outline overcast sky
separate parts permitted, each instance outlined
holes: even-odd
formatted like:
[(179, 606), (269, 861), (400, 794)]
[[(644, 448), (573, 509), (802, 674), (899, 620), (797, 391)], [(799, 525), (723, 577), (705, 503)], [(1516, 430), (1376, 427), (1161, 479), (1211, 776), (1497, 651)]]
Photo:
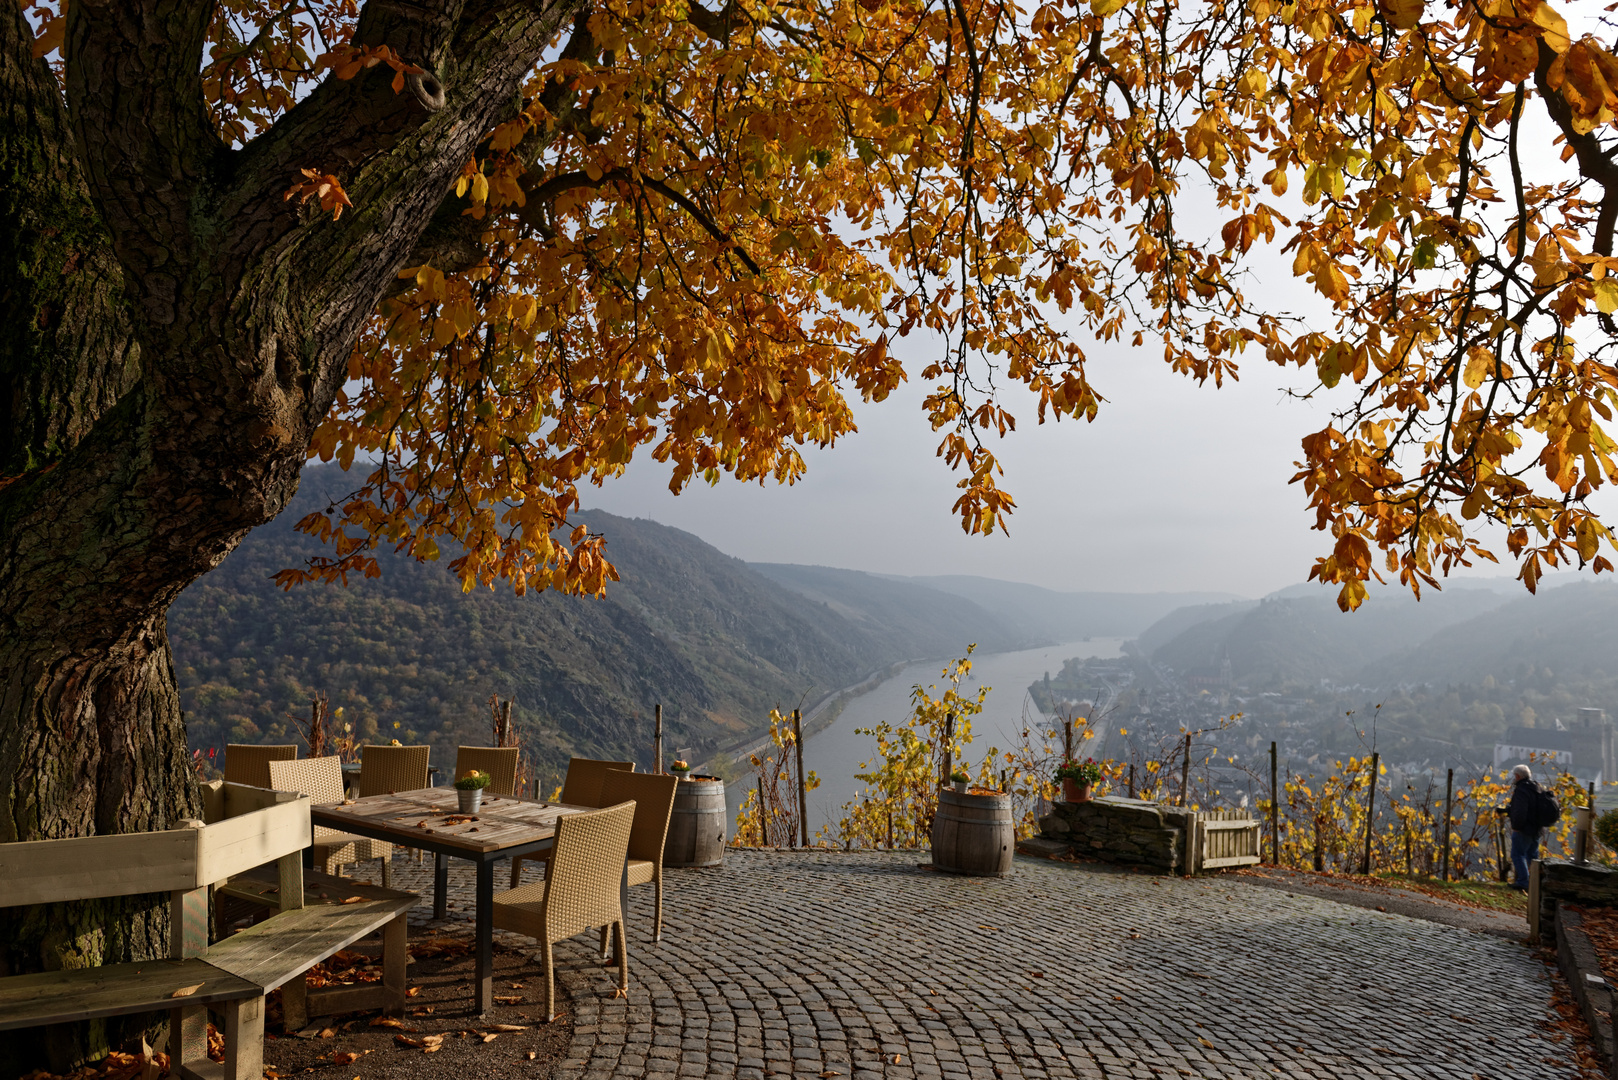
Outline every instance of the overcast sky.
[[(1032, 396), (1008, 396), (1020, 428), (995, 448), (1007, 471), (1001, 482), (1019, 502), (1006, 535), (967, 537), (952, 512), (956, 478), (934, 453), (938, 440), (919, 410), (926, 387), (911, 382), (883, 404), (857, 407), (858, 432), (829, 450), (805, 452), (809, 477), (792, 488), (737, 484), (697, 485), (676, 498), (667, 492), (669, 470), (650, 460), (637, 460), (623, 478), (584, 493), (585, 504), (628, 516), (648, 517), (693, 533), (725, 552), (750, 561), (807, 563), (895, 574), (972, 574), (1040, 584), (1063, 590), (1218, 590), (1254, 597), (1304, 579), (1323, 538), (1310, 530), (1303, 490), (1289, 483), (1302, 434), (1318, 426), (1313, 406), (1283, 396), (1286, 374), (1255, 356), (1243, 365), (1242, 382), (1216, 390), (1169, 372), (1157, 348), (1094, 347), (1092, 377), (1108, 400), (1094, 423), (1033, 424)], [(914, 371), (929, 343), (913, 335), (896, 349)]]

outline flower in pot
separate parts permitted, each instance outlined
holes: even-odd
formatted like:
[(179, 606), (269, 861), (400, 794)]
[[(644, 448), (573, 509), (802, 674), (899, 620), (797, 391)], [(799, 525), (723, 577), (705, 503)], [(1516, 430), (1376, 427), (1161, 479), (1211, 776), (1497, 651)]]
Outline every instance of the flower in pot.
[(951, 778), (955, 790), (959, 793), (966, 793), (970, 785), (970, 775), (963, 769), (956, 769), (951, 773)]
[(488, 773), (474, 770), (459, 778), (453, 783), (457, 791), (461, 813), (471, 814), (477, 813), (480, 807), (482, 792), (491, 784), (491, 778)]
[(1056, 771), (1056, 778), (1062, 783), (1064, 801), (1071, 803), (1087, 802), (1091, 799), (1094, 785), (1099, 782), (1102, 775), (1102, 767), (1092, 758), (1088, 758), (1081, 762), (1071, 759), (1065, 760)]
[(670, 766), (670, 772), (682, 780), (689, 778), (691, 767), (687, 761), (680, 759), (675, 759)]

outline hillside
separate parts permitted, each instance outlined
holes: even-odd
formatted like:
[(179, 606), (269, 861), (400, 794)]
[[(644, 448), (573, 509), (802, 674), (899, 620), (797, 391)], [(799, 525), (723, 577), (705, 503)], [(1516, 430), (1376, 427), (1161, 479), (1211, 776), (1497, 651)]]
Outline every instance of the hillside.
[(297, 519), (353, 485), (336, 467), (306, 469), (298, 497), (281, 517), (253, 532), (219, 567), (186, 590), (170, 611), (169, 626), (191, 746), (205, 749), (233, 741), (299, 741), (288, 714), (306, 717), (312, 693), (325, 692), (363, 738), (430, 742), (437, 762), (448, 762), (459, 742), (487, 743), (489, 695), (513, 699), (524, 740), (555, 770), (573, 753), (649, 758), (653, 703), (663, 702), (668, 748), (692, 747), (700, 756), (758, 728), (769, 711), (853, 682), (874, 668), (899, 659), (963, 649), (967, 639), (948, 643), (872, 620), (857, 626), (824, 605), (809, 602), (686, 533), (650, 522), (585, 511), (578, 519), (608, 537), (608, 552), (623, 579), (602, 599), (478, 590), (466, 595), (444, 566), (384, 555), (381, 579), (351, 579), (348, 587), (304, 586), (288, 593), (274, 587), (271, 576), (317, 551), (314, 543), (291, 528)]
[(1618, 676), (1618, 584), (1588, 580), (1542, 591), (1536, 596), (1520, 594), (1481, 616), (1457, 623), (1412, 649), (1381, 658), (1358, 673), (1360, 680), (1385, 685), (1481, 683), (1487, 676), (1504, 681), (1547, 671), (1563, 680), (1600, 679), (1608, 675)]
[(1042, 639), (1017, 630), (970, 600), (906, 580), (841, 569), (803, 565), (754, 563), (751, 569), (848, 620), (852, 625), (874, 636), (890, 636), (909, 643), (907, 659), (938, 658), (959, 654), (965, 643), (977, 643), (982, 654), (1040, 645)]
[[(1429, 594), (1420, 603), (1406, 594), (1386, 592), (1353, 613), (1342, 613), (1330, 597), (1303, 599), (1267, 599), (1250, 609), (1191, 624), (1149, 653), (1155, 661), (1181, 672), (1218, 665), (1228, 657), (1236, 681), (1269, 689), (1311, 684), (1323, 679), (1341, 683), (1361, 679), (1369, 666), (1385, 657), (1409, 651), (1447, 627), (1472, 619), (1505, 605), (1507, 598), (1487, 589), (1461, 589)], [(1151, 630), (1142, 639), (1158, 637)]]

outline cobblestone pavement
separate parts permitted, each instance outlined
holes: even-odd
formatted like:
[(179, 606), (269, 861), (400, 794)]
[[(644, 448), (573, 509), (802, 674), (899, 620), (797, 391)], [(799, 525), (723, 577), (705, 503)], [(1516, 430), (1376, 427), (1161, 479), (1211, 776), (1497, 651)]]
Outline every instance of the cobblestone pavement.
[[(582, 937), (557, 948), (558, 978), (574, 1002), (574, 1043), (554, 1080), (792, 1076), (954, 1080), (958, 1078), (1291, 1077), (1531, 1080), (1577, 1076), (1568, 1044), (1550, 1041), (1548, 969), (1524, 945), (1437, 924), (1214, 879), (1187, 880), (1021, 858), (1008, 879), (959, 878), (919, 869), (917, 854), (728, 851), (723, 869), (667, 871), (665, 941), (649, 943), (652, 890), (634, 888), (629, 923), (632, 990), (627, 1001), (611, 999), (611, 979)], [(452, 861), (451, 919), (467, 917), (471, 873)], [(405, 862), (398, 876), (406, 888), (426, 888), (430, 866)]]

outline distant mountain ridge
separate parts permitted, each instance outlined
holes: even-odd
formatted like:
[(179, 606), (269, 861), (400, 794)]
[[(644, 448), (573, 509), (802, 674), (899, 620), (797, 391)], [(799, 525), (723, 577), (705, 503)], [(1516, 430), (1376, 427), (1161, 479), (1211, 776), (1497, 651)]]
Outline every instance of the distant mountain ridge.
[(1427, 590), (1420, 601), (1392, 587), (1381, 589), (1358, 612), (1342, 613), (1330, 595), (1295, 586), (1255, 602), (1182, 608), (1161, 619), (1134, 640), (1136, 650), (1179, 672), (1214, 667), (1229, 659), (1232, 677), (1253, 687), (1277, 688), (1322, 680), (1371, 687), (1478, 682), (1489, 674), (1501, 674), (1525, 665), (1595, 672), (1618, 664), (1618, 585), (1577, 579), (1530, 597), (1520, 587), (1507, 592), (1497, 583), (1456, 582), (1441, 592)]
[(1031, 584), (965, 575), (949, 575), (903, 578), (894, 578), (967, 598), (1020, 633), (1034, 639), (1030, 644), (1070, 641), (1088, 636), (1127, 637), (1139, 634), (1159, 619), (1182, 607), (1243, 600), (1234, 594), (1218, 592), (1179, 592), (1133, 593), (1088, 591), (1080, 592), (1061, 591)]
[(1044, 639), (1014, 628), (982, 606), (949, 591), (928, 587), (913, 580), (835, 568), (789, 564), (751, 563), (752, 570), (837, 613), (858, 628), (874, 634), (899, 635), (911, 653), (903, 659), (925, 659), (959, 655), (967, 643), (976, 643), (981, 654), (1042, 645)]

